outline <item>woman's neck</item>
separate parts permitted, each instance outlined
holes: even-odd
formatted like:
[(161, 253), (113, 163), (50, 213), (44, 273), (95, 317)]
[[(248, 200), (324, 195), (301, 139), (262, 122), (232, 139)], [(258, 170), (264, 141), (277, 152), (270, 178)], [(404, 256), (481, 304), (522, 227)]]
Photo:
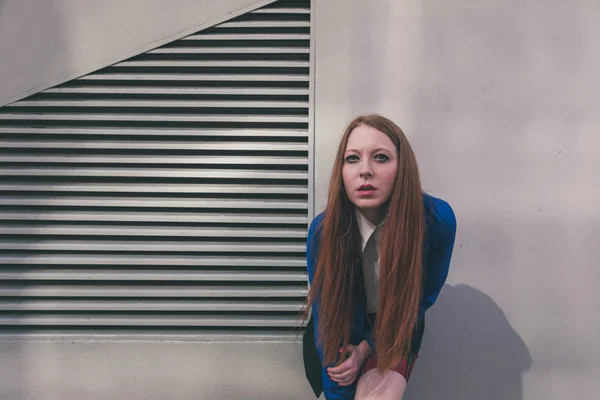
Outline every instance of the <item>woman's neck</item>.
[(386, 209), (382, 207), (378, 207), (380, 208), (366, 209), (361, 209), (359, 208), (360, 213), (370, 222), (375, 225), (379, 225), (384, 220), (386, 213)]

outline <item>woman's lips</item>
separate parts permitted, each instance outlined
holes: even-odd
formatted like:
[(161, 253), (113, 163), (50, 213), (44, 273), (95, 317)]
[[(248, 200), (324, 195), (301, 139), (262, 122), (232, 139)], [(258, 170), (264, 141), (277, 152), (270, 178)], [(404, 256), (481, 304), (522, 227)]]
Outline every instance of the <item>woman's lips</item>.
[(357, 193), (362, 197), (367, 197), (372, 196), (376, 193), (376, 188), (371, 185), (362, 185), (357, 189)]

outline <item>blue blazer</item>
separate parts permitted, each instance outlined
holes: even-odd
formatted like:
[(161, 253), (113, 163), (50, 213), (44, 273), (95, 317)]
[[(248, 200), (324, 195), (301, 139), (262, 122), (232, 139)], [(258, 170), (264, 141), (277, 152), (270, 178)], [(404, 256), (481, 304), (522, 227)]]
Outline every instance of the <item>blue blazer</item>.
[[(448, 202), (423, 193), (425, 209), (426, 225), (423, 260), (424, 278), (423, 296), (421, 300), (418, 316), (420, 322), (423, 318), (426, 312), (435, 302), (447, 278), (451, 258), (454, 245), (456, 229), (456, 219), (453, 211)], [(322, 348), (317, 345), (316, 349), (320, 360), (321, 376), (321, 382), (317, 383), (308, 378), (318, 398), (321, 387), (327, 400), (350, 400), (354, 398), (356, 384), (344, 387), (340, 386), (329, 378), (326, 369), (322, 364)], [(357, 344), (366, 339), (373, 350), (377, 347), (374, 341), (372, 329), (367, 321), (366, 300), (362, 294), (355, 299), (354, 317), (350, 343)], [(320, 241), (320, 226), (324, 218), (324, 213), (320, 213), (312, 222), (309, 229), (307, 240), (307, 267), (309, 283), (313, 282)], [(308, 329), (313, 328), (314, 342), (318, 344), (318, 298), (312, 306), (312, 320)], [(305, 369), (308, 367), (305, 359)], [(307, 369), (307, 377), (310, 375)]]

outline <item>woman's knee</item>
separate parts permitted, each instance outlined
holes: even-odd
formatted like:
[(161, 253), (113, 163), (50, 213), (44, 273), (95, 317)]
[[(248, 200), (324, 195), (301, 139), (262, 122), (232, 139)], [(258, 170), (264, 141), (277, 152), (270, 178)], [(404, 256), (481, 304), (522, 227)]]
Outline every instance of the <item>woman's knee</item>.
[(402, 398), (407, 385), (407, 381), (402, 375), (395, 371), (389, 370), (382, 373), (375, 368), (366, 372), (358, 381), (355, 400), (398, 400)]

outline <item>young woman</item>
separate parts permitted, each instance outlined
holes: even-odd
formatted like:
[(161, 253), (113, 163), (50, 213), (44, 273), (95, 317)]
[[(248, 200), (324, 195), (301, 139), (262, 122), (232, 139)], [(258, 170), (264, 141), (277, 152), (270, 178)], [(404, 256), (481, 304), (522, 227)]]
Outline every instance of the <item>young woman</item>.
[(454, 213), (448, 203), (423, 193), (415, 156), (402, 130), (390, 120), (378, 115), (367, 115), (356, 118), (346, 129), (340, 143), (332, 173), (326, 210), (312, 221), (307, 238), (307, 261), (310, 289), (307, 301), (312, 313), (304, 337), (304, 359), (306, 374), (317, 397), (323, 392), (327, 400), (364, 399), (401, 399), (418, 354), (424, 329), (424, 313), (436, 300), (447, 276), (455, 238), (456, 224)]

